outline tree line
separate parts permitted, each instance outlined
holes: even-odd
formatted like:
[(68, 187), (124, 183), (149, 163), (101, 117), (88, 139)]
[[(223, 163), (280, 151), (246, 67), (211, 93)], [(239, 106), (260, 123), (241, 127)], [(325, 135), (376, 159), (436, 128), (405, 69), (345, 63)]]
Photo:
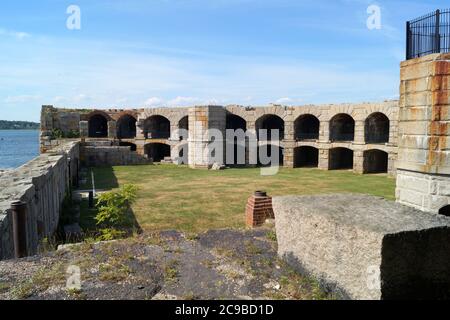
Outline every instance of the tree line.
[(40, 124), (39, 123), (23, 121), (12, 121), (0, 120), (0, 130), (25, 130), (23, 129), (30, 130), (35, 130), (39, 129)]

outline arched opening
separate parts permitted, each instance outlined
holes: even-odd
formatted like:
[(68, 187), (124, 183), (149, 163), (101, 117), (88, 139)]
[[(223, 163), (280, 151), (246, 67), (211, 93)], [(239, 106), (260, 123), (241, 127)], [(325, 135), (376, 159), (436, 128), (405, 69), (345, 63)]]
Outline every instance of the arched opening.
[(295, 138), (297, 141), (308, 140), (319, 140), (320, 123), (319, 119), (313, 115), (307, 114), (308, 115), (303, 115), (298, 118), (297, 119), (294, 124), (295, 132)]
[[(241, 117), (233, 114), (227, 114), (226, 121), (226, 130), (233, 130), (234, 137), (232, 142), (228, 137), (229, 132), (227, 132), (227, 140), (226, 151), (229, 152), (233, 149), (233, 157), (229, 156), (227, 159), (226, 164), (229, 166), (241, 166), (246, 165), (247, 161), (246, 147), (247, 141), (245, 135), (244, 135), (247, 129), (247, 124), (245, 120)], [(242, 130), (242, 132), (235, 132), (238, 130)]]
[(130, 115), (124, 115), (118, 120), (117, 125), (117, 135), (118, 139), (131, 139), (136, 137), (136, 125), (137, 119)]
[(170, 121), (166, 118), (162, 116), (156, 115), (150, 117), (145, 120), (144, 125), (144, 134), (146, 139), (170, 139)]
[(159, 143), (150, 143), (145, 146), (145, 154), (147, 155), (149, 159), (153, 159), (153, 162), (160, 162), (166, 158), (171, 156), (171, 151), (170, 146), (165, 144)]
[(388, 153), (380, 150), (370, 150), (364, 152), (363, 173), (367, 174), (382, 173), (388, 173)]
[(247, 130), (247, 124), (245, 120), (241, 117), (237, 115), (228, 113), (226, 117), (226, 129), (231, 129), (236, 130), (241, 129), (245, 131)]
[(88, 124), (89, 130), (89, 137), (96, 138), (104, 138), (108, 136), (108, 122), (105, 116), (104, 116), (100, 114), (95, 114), (89, 118)]
[(264, 167), (268, 167), (275, 166), (277, 163), (280, 167), (284, 165), (284, 150), (281, 146), (272, 145), (268, 145), (259, 146), (258, 149), (258, 165)]
[(388, 117), (382, 113), (377, 112), (371, 115), (366, 119), (365, 124), (365, 139), (366, 143), (375, 144), (384, 143), (388, 143), (389, 141), (390, 122)]
[(273, 130), (278, 130), (279, 134), (279, 139), (280, 141), (284, 139), (285, 124), (283, 119), (276, 115), (264, 115), (256, 121), (257, 136), (259, 140), (264, 139), (264, 135), (261, 134), (260, 130), (267, 130), (267, 141), (272, 141), (274, 137), (275, 139)]
[(187, 140), (189, 136), (189, 118), (190, 117), (186, 116), (179, 121), (178, 126), (179, 130), (179, 134), (180, 140)]
[(294, 153), (294, 167), (296, 168), (307, 167), (318, 167), (319, 159), (319, 151), (317, 148), (308, 146), (301, 146), (303, 147), (299, 147), (295, 148)]
[(329, 170), (342, 170), (353, 169), (353, 151), (349, 149), (345, 148), (335, 148), (329, 150)]
[(131, 143), (127, 142), (121, 142), (120, 141), (119, 146), (126, 147), (130, 147), (130, 150), (134, 152), (137, 151), (137, 147), (136, 144)]
[(448, 206), (445, 206), (439, 210), (439, 214), (445, 216), (450, 217), (450, 205), (446, 205)]
[(355, 121), (350, 115), (346, 114), (338, 114), (331, 119), (330, 124), (330, 140), (334, 142), (345, 141), (354, 141), (355, 131)]

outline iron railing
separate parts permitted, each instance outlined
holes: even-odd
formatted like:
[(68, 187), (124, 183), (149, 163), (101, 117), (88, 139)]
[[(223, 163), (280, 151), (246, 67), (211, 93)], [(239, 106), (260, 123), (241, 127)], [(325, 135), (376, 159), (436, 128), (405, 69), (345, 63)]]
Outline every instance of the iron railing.
[(407, 22), (407, 35), (406, 56), (407, 60), (435, 53), (446, 53), (450, 52), (450, 9), (438, 10), (437, 11)]

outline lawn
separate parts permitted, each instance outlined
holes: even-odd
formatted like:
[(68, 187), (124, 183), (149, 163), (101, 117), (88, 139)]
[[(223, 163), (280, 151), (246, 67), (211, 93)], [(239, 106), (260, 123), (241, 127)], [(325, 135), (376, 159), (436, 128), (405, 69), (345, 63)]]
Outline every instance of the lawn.
[[(184, 166), (166, 165), (148, 165), (146, 166), (128, 166), (93, 168), (97, 189), (112, 190), (123, 184), (133, 184), (139, 187), (138, 200), (132, 209), (139, 226), (146, 231), (175, 229), (186, 232), (200, 232), (211, 229), (230, 228), (245, 228), (245, 205), (248, 198), (255, 190), (263, 190), (268, 192), (270, 196), (352, 192), (370, 194), (394, 200), (395, 179), (382, 175), (361, 175), (346, 171), (324, 171), (316, 169), (281, 169), (276, 176), (261, 176), (260, 169), (231, 169), (220, 171), (194, 170)], [(84, 188), (90, 187), (85, 184)]]

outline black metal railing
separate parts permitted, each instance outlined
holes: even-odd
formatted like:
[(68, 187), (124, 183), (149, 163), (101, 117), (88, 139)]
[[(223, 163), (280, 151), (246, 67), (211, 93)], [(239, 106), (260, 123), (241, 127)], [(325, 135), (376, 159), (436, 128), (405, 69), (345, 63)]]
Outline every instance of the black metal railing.
[(450, 52), (450, 9), (438, 10), (436, 11), (411, 21), (407, 21), (407, 35), (406, 56), (407, 60), (435, 53), (446, 53)]

